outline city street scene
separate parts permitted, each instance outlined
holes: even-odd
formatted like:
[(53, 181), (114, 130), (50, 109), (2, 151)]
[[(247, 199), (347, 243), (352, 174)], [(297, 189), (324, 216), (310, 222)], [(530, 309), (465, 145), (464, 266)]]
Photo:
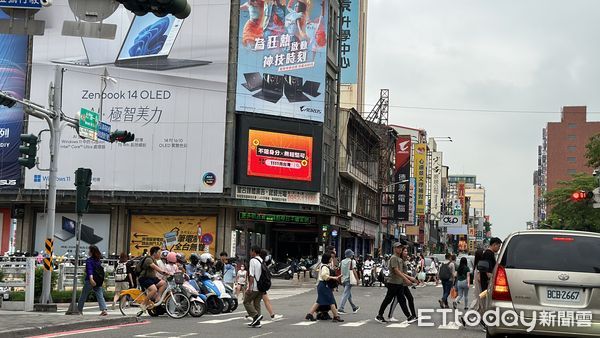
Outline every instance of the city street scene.
[(589, 0), (452, 1), (423, 0), (0, 0), (0, 337), (134, 337), (145, 338), (224, 337), (241, 338), (290, 337), (600, 337), (600, 95), (599, 1)]

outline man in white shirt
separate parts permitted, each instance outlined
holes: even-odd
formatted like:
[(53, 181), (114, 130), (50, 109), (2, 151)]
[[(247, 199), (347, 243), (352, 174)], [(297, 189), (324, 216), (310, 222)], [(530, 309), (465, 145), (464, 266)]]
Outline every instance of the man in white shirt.
[(250, 252), (251, 258), (249, 263), (248, 276), (248, 285), (243, 304), (249, 316), (252, 317), (252, 322), (248, 324), (248, 326), (257, 328), (261, 327), (260, 321), (262, 320), (261, 309), (262, 292), (259, 291), (257, 283), (260, 278), (262, 270), (262, 259), (260, 256), (261, 248), (257, 246), (253, 246)]

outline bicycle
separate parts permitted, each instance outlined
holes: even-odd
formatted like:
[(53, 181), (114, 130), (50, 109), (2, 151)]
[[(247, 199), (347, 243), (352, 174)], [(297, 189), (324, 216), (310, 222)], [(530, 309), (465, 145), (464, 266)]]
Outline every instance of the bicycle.
[(171, 318), (178, 319), (185, 317), (188, 313), (190, 308), (190, 301), (188, 297), (181, 288), (184, 278), (182, 273), (177, 273), (167, 278), (167, 287), (161, 296), (158, 302), (154, 303), (150, 308), (143, 305), (147, 300), (147, 290), (143, 291), (141, 289), (133, 288), (122, 291), (119, 295), (119, 309), (124, 316), (131, 315), (130, 308), (137, 305), (141, 310), (136, 313), (137, 318), (145, 312), (154, 317), (159, 314), (158, 310), (160, 306), (164, 305), (166, 312)]

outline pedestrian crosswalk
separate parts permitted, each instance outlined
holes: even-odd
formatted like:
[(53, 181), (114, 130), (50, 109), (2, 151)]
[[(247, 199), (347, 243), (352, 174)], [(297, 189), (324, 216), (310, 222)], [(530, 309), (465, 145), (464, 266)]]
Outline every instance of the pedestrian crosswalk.
[(279, 289), (275, 288), (268, 291), (268, 295), (270, 300), (275, 300), (282, 299), (302, 294), (310, 291), (314, 291), (314, 288), (303, 288)]
[[(418, 323), (408, 323), (407, 321), (395, 323), (379, 324), (370, 319), (365, 320), (347, 321), (338, 324), (339, 327), (348, 328), (357, 328), (369, 324), (376, 325), (380, 325), (390, 329), (403, 329), (412, 326), (418, 326)], [(280, 322), (284, 325), (297, 326), (303, 326), (307, 327), (317, 325), (322, 321), (290, 321), (290, 318), (283, 317), (277, 320), (262, 320), (261, 322), (262, 326), (271, 324), (276, 322)], [(199, 321), (200, 324), (219, 324), (237, 321), (247, 323), (248, 321), (241, 316), (237, 316), (233, 317), (220, 319), (214, 319)], [(430, 327), (441, 330), (458, 330), (462, 327), (462, 325), (451, 322), (446, 325), (435, 325)]]

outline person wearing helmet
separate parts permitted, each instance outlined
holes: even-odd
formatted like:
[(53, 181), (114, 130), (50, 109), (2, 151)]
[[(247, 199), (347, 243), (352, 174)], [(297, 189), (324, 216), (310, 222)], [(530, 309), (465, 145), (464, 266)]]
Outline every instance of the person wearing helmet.
[(204, 253), (200, 255), (200, 264), (203, 269), (208, 272), (209, 271), (211, 270), (213, 266), (214, 260), (211, 254), (209, 253)]
[(173, 252), (169, 252), (166, 258), (167, 263), (165, 269), (168, 273), (173, 274), (180, 272), (177, 263), (178, 262), (177, 257), (178, 253)]
[(199, 263), (199, 257), (196, 253), (192, 253), (190, 256), (190, 259), (189, 264), (187, 264), (185, 265), (186, 269), (186, 273), (190, 276), (192, 276), (196, 271), (197, 266)]

